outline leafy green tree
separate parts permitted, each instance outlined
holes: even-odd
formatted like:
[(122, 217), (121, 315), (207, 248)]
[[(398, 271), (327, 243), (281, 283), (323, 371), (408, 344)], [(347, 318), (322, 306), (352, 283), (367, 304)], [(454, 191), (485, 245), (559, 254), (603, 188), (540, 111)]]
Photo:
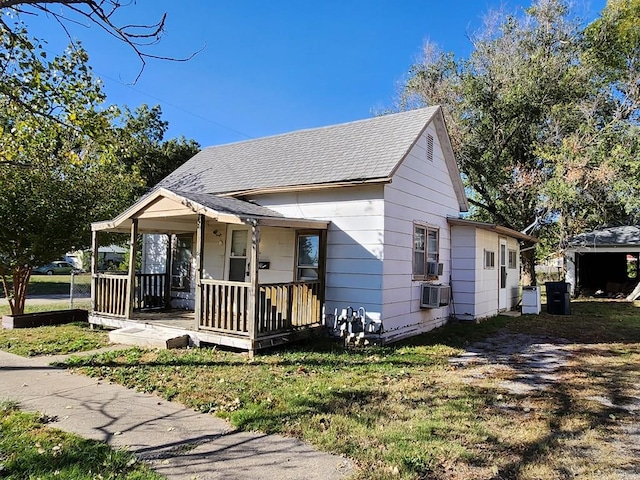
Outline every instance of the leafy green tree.
[(600, 17), (585, 29), (585, 36), (588, 58), (601, 75), (606, 84), (612, 87), (618, 100), (616, 114), (620, 119), (631, 119), (637, 124), (640, 120), (640, 0), (609, 0)]
[[(31, 267), (58, 258), (72, 246), (82, 244), (88, 228), (87, 220), (114, 202), (130, 184), (129, 175), (115, 160), (115, 156), (100, 141), (104, 131), (109, 131), (110, 113), (100, 111), (95, 107), (105, 98), (86, 64), (87, 55), (81, 48), (71, 49), (49, 61), (37, 42), (28, 38), (25, 30), (7, 30), (0, 25), (0, 188), (0, 216), (3, 220), (0, 230), (0, 276), (13, 313), (22, 313)], [(114, 177), (123, 180), (114, 182)]]
[[(474, 50), (468, 59), (458, 60), (431, 44), (427, 44), (423, 61), (411, 67), (402, 99), (404, 108), (427, 104), (443, 104), (452, 141), (469, 194), (473, 218), (496, 222), (520, 231), (534, 225), (536, 234), (556, 245), (584, 227), (621, 220), (628, 209), (623, 196), (633, 191), (633, 184), (618, 181), (620, 172), (629, 167), (630, 156), (613, 155), (621, 150), (631, 151), (625, 144), (634, 144), (632, 131), (621, 128), (615, 113), (619, 106), (619, 98), (612, 90), (612, 85), (594, 61), (589, 61), (581, 23), (561, 0), (537, 0), (520, 16), (494, 12), (488, 16), (483, 29), (472, 38)], [(522, 259), (527, 282), (535, 280), (533, 251), (524, 252)]]
[(571, 116), (562, 111), (554, 112), (552, 119), (556, 135), (540, 145), (540, 157), (554, 161), (556, 168), (542, 191), (551, 209), (556, 213), (558, 229), (557, 242), (562, 247), (566, 238), (591, 228), (612, 224), (630, 224), (640, 221), (640, 132), (637, 125), (640, 120), (640, 60), (638, 56), (640, 49), (640, 0), (614, 0), (609, 1), (599, 18), (584, 29), (581, 38), (581, 68), (589, 73), (587, 94), (579, 98)]
[(71, 249), (88, 245), (90, 222), (111, 217), (129, 204), (137, 196), (198, 150), (198, 144), (183, 138), (163, 141), (168, 123), (162, 120), (159, 107), (142, 107), (132, 114), (128, 109), (122, 116), (117, 107), (103, 108), (104, 96), (100, 83), (92, 74), (88, 64), (88, 56), (79, 42), (71, 39), (71, 46), (62, 54), (49, 58), (40, 40), (31, 37), (19, 18), (20, 14), (47, 14), (64, 29), (79, 18), (92, 22), (133, 49), (143, 64), (149, 58), (165, 58), (147, 53), (146, 48), (161, 38), (165, 16), (155, 25), (118, 25), (113, 22), (114, 15), (124, 4), (114, 0), (0, 0), (0, 219), (0, 275), (4, 292), (14, 314), (22, 313), (32, 267), (52, 261)]
[(121, 116), (118, 108), (101, 108), (105, 98), (98, 81), (92, 76), (86, 52), (78, 45), (50, 60), (37, 40), (29, 38), (25, 29), (8, 29), (0, 22), (0, 219), (0, 271), (4, 292), (14, 314), (23, 313), (27, 287), (33, 266), (50, 262), (73, 248), (84, 248), (89, 242), (89, 222), (111, 217), (131, 203), (134, 198), (198, 150), (197, 143), (183, 139), (162, 141), (167, 125), (162, 119), (160, 108), (149, 109), (145, 106)]
[(188, 140), (183, 136), (164, 141), (168, 123), (162, 119), (162, 112), (160, 106), (149, 107), (144, 104), (132, 111), (126, 107), (118, 120), (118, 126), (115, 132), (117, 145), (116, 154), (122, 163), (137, 174), (143, 181), (133, 192), (136, 197), (146, 192), (199, 151), (201, 146), (193, 140)]

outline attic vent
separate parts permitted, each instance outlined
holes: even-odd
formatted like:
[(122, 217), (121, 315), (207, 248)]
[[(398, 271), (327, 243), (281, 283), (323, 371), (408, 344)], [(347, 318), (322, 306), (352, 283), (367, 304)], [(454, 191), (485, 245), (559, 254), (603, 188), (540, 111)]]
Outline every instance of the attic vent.
[(428, 160), (432, 162), (434, 157), (433, 158), (434, 144), (434, 138), (431, 134), (427, 134), (427, 151), (426, 155), (427, 159)]

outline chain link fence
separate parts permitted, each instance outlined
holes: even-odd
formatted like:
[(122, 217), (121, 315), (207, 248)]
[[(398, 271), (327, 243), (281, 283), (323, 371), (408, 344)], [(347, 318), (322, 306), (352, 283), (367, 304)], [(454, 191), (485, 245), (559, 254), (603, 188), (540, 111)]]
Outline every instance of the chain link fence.
[(70, 278), (69, 301), (69, 309), (77, 308), (80, 303), (85, 308), (90, 301), (91, 291), (91, 274), (81, 274), (71, 273)]

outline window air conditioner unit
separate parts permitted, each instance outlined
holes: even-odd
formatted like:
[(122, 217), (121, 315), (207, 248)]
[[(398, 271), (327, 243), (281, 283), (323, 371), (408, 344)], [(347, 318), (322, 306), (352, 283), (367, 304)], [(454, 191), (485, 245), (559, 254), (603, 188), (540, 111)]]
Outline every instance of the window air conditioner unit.
[(427, 264), (427, 275), (432, 276), (441, 276), (443, 273), (443, 263), (439, 263), (432, 261), (428, 261)]
[(421, 284), (421, 308), (437, 308), (443, 306), (450, 305), (451, 289), (449, 285), (436, 285), (425, 283)]

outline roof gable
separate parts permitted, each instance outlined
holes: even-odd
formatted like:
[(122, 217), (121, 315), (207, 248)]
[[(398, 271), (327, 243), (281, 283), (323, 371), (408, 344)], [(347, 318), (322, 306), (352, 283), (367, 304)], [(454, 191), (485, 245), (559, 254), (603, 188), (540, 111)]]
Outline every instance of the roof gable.
[(178, 191), (225, 194), (290, 187), (300, 187), (347, 182), (385, 180), (390, 177), (416, 140), (440, 110), (437, 106), (377, 117), (370, 119), (313, 129), (297, 131), (285, 134), (230, 144), (205, 148), (162, 181), (159, 186)]
[[(291, 218), (285, 217), (280, 213), (265, 207), (240, 199), (212, 194), (173, 191), (162, 187), (158, 187), (151, 192), (144, 196), (113, 220), (92, 223), (92, 231), (108, 230), (119, 232), (127, 232), (132, 224), (132, 219), (165, 221), (169, 218), (193, 216), (195, 214), (202, 214), (216, 220), (228, 223), (239, 223), (256, 222), (264, 225), (287, 226), (306, 228), (326, 228), (329, 223), (325, 221)], [(163, 229), (153, 227), (159, 231)]]

